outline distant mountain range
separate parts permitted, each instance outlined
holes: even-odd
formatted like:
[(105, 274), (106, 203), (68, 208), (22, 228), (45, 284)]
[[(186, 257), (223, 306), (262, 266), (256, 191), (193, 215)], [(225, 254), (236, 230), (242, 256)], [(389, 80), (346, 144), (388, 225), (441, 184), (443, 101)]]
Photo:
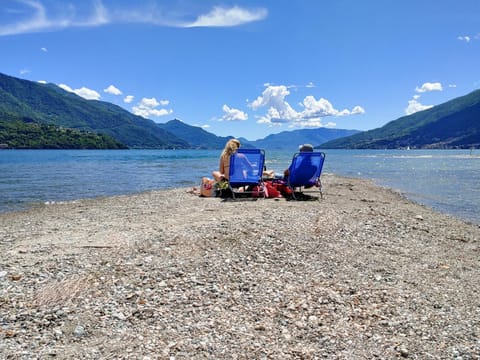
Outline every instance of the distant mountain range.
[(105, 102), (93, 100), (87, 100), (73, 93), (67, 92), (53, 84), (42, 84), (12, 77), (0, 73), (0, 120), (23, 119), (29, 122), (34, 122), (78, 130), (89, 131), (109, 135), (129, 147), (156, 148), (188, 148), (189, 144), (159, 126), (154, 122), (132, 114), (118, 106)]
[(469, 94), (449, 101), (426, 110), (409, 115), (390, 122), (380, 128), (356, 134), (348, 137), (336, 139), (322, 144), (322, 148), (388, 149), (407, 148), (453, 149), (458, 148), (480, 148), (480, 89)]
[[(160, 124), (133, 114), (118, 106), (103, 101), (87, 100), (75, 94), (68, 92), (53, 84), (42, 84), (5, 75), (0, 73), (0, 125), (0, 148), (10, 148), (19, 146), (41, 148), (84, 148), (90, 146), (121, 148), (125, 146), (130, 148), (187, 149), (222, 149), (227, 140), (234, 136), (221, 137), (208, 132), (199, 127), (189, 125), (176, 119)], [(318, 148), (466, 148), (480, 147), (480, 90), (426, 110), (393, 121), (380, 128), (364, 132), (353, 130), (318, 128), (287, 131), (270, 135), (263, 139), (255, 140), (240, 139), (243, 147), (257, 147), (267, 149), (282, 149), (295, 151), (301, 143), (309, 143)], [(40, 131), (48, 135), (48, 143), (42, 143), (43, 136), (38, 135)], [(66, 132), (65, 129), (71, 129), (77, 132)]]
[(327, 128), (316, 128), (314, 129), (303, 129), (290, 131), (286, 131), (275, 134), (269, 135), (263, 139), (248, 142), (252, 145), (258, 148), (279, 149), (285, 149), (298, 150), (298, 146), (306, 143), (314, 145), (319, 145), (334, 139), (341, 138), (355, 134), (360, 133), (360, 131), (356, 130), (331, 129)]
[[(252, 147), (268, 149), (279, 149), (298, 150), (298, 146), (305, 143), (316, 144), (321, 144), (330, 140), (355, 134), (360, 132), (357, 130), (346, 130), (336, 129), (318, 128), (316, 129), (303, 129), (283, 132), (270, 135), (263, 139), (253, 141), (243, 138), (239, 139), (243, 147)], [(233, 137), (220, 137), (210, 133), (198, 127), (188, 125), (179, 120), (175, 119), (163, 124), (157, 124), (162, 128), (174, 134), (191, 145), (192, 148), (205, 149), (219, 149), (223, 148), (227, 140)]]
[[(199, 127), (188, 125), (176, 119), (163, 124), (159, 124), (133, 114), (118, 106), (105, 102), (93, 100), (87, 100), (73, 93), (68, 92), (53, 84), (44, 84), (16, 78), (0, 73), (0, 121), (12, 122), (17, 125), (19, 120), (31, 124), (36, 123), (81, 131), (74, 134), (79, 137), (92, 132), (111, 137), (131, 148), (165, 148), (222, 149), (227, 140), (234, 136), (223, 137), (212, 134)], [(343, 136), (351, 135), (357, 131), (332, 129), (316, 129), (312, 130), (300, 130), (272, 135), (262, 140), (252, 141), (241, 139), (243, 147), (288, 148), (294, 149), (300, 144), (307, 142), (317, 144)], [(0, 136), (0, 144), (4, 142), (3, 147), (13, 147), (13, 144), (35, 144), (36, 148), (43, 146), (37, 139), (17, 139), (19, 131), (11, 131), (16, 125), (4, 126), (4, 135), (8, 128), (9, 134), (4, 139), (12, 139), (10, 145)], [(51, 141), (44, 146), (56, 148), (65, 139), (57, 141), (52, 139), (55, 146)], [(53, 132), (49, 127), (50, 136), (56, 134), (60, 135), (63, 131)], [(30, 131), (31, 136), (35, 135), (37, 131)], [(102, 146), (110, 142), (103, 141)], [(89, 143), (86, 139), (82, 143)]]

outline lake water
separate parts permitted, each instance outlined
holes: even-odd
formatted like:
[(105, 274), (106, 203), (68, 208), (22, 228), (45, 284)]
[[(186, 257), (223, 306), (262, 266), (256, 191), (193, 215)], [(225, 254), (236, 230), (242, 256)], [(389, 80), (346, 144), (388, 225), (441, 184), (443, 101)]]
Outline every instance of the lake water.
[[(112, 195), (137, 193), (149, 190), (182, 187), (187, 188), (198, 184), (201, 176), (210, 176), (211, 171), (217, 168), (220, 151), (203, 150), (1, 150), (0, 155), (0, 212), (21, 210), (42, 203)], [(365, 150), (326, 150), (325, 172), (370, 179), (383, 186), (387, 186), (402, 192), (410, 199), (439, 211), (480, 224), (480, 150)], [(288, 166), (293, 154), (289, 152), (266, 150), (266, 167), (280, 173)]]

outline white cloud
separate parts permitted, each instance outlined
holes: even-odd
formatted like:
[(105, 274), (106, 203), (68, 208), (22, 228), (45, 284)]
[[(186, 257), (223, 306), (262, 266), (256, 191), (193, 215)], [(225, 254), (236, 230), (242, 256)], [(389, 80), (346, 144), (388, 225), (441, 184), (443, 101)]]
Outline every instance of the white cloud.
[(114, 95), (122, 95), (122, 91), (117, 88), (113, 85), (111, 85), (105, 89), (104, 88), (104, 92)]
[(126, 103), (130, 103), (134, 100), (134, 96), (132, 95), (127, 95), (124, 99), (123, 101)]
[(94, 90), (84, 87), (77, 89), (73, 89), (67, 85), (65, 84), (59, 84), (58, 86), (66, 91), (74, 93), (88, 100), (99, 100), (101, 96), (100, 95), (99, 93)]
[(356, 106), (352, 109), (351, 113), (352, 115), (359, 114), (364, 114), (365, 112), (365, 110), (360, 106)]
[[(417, 94), (414, 94), (412, 98), (408, 103), (407, 107), (405, 109), (405, 114), (410, 115), (415, 113), (419, 111), (425, 110), (433, 107), (433, 105), (423, 105), (419, 100), (422, 94), (427, 92), (438, 91), (443, 91), (443, 85), (439, 82), (430, 83), (432, 82), (427, 82), (419, 87), (418, 86), (414, 89)], [(448, 85), (448, 87), (456, 87), (456, 85)]]
[[(267, 113), (259, 117), (257, 122), (274, 125), (279, 125), (283, 123), (289, 123), (291, 127), (320, 127), (327, 126), (322, 122), (322, 118), (329, 116), (346, 116), (366, 113), (362, 106), (356, 106), (351, 110), (346, 109), (342, 110), (336, 110), (329, 101), (323, 98), (317, 99), (311, 95), (306, 96), (300, 105), (304, 108), (301, 112), (296, 110), (285, 100), (290, 93), (287, 86), (282, 85), (278, 86), (268, 85), (261, 95), (249, 105), (253, 110), (257, 110), (261, 108), (267, 108)], [(335, 123), (329, 123), (328, 126), (335, 126)]]
[(75, 93), (80, 96), (86, 99), (91, 100), (97, 100), (101, 97), (99, 93), (94, 90), (86, 88), (87, 87), (82, 87), (82, 88), (74, 90)]
[(221, 120), (230, 121), (244, 121), (248, 119), (248, 114), (238, 109), (231, 108), (225, 104), (224, 106), (223, 104), (222, 110), (224, 111), (224, 115), (222, 116)]
[(192, 22), (179, 18), (180, 11), (176, 9), (174, 4), (148, 4), (140, 5), (132, 2), (129, 7), (113, 2), (108, 7), (100, 0), (81, 2), (68, 2), (70, 3), (36, 0), (11, 0), (8, 16), (13, 17), (11, 23), (4, 23), (0, 25), (0, 36), (12, 35), (37, 32), (52, 31), (73, 27), (92, 27), (118, 23), (146, 23), (158, 26), (185, 27), (226, 27), (237, 26), (247, 23), (264, 19), (267, 15), (267, 10), (263, 8), (250, 10), (238, 6), (230, 7), (215, 7), (207, 13), (196, 16), (196, 20)]
[(48, 49), (46, 47), (42, 47), (40, 50), (43, 52), (48, 52)]
[(290, 93), (287, 87), (283, 85), (277, 86), (269, 85), (258, 98), (249, 105), (253, 110), (257, 110), (262, 107), (268, 108), (267, 114), (260, 119), (262, 123), (279, 122), (284, 122), (293, 121), (298, 118), (298, 114), (285, 99)]
[(261, 20), (265, 18), (268, 14), (267, 10), (262, 8), (253, 10), (246, 9), (236, 6), (231, 8), (219, 7), (215, 7), (208, 13), (200, 16), (192, 23), (185, 24), (184, 27), (228, 27), (241, 25), (247, 23)]
[(421, 104), (418, 100), (418, 97), (415, 97), (407, 103), (409, 104), (405, 110), (406, 115), (410, 115), (419, 111), (425, 110), (433, 107), (433, 105), (425, 105)]
[(27, 74), (31, 72), (29, 69), (21, 69), (20, 72), (21, 75)]
[(80, 7), (75, 7), (71, 4), (66, 6), (63, 3), (57, 6), (54, 2), (47, 3), (43, 3), (39, 0), (18, 0), (13, 2), (11, 12), (23, 17), (16, 19), (11, 23), (3, 24), (0, 28), (0, 36), (55, 30), (71, 27), (97, 26), (106, 24), (110, 22), (108, 11), (100, 0), (93, 1), (93, 8), (83, 9)]
[(416, 87), (415, 91), (418, 93), (423, 93), (433, 91), (442, 91), (443, 89), (442, 84), (438, 82), (433, 83), (427, 82), (428, 83), (424, 83), (420, 88), (418, 87)]
[(480, 33), (478, 33), (474, 35), (470, 35), (458, 36), (457, 38), (458, 40), (463, 41), (467, 43), (468, 43), (474, 40), (480, 40)]
[(160, 106), (165, 106), (169, 104), (169, 100), (161, 100), (160, 102), (155, 98), (143, 98), (136, 106), (132, 107), (132, 112), (136, 115), (141, 116), (145, 118), (148, 118), (152, 116), (157, 117), (164, 116), (172, 113), (174, 111), (170, 109), (156, 109)]
[(467, 43), (471, 41), (471, 40), (470, 36), (458, 36), (457, 38), (458, 40), (467, 42)]

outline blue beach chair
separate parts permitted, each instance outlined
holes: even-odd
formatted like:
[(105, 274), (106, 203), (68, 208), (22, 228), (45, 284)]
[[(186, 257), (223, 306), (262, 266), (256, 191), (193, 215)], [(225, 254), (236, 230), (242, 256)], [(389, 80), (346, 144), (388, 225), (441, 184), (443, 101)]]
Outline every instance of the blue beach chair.
[(289, 168), (289, 175), (287, 181), (287, 185), (292, 191), (292, 196), (296, 201), (298, 194), (303, 195), (306, 189), (318, 189), (322, 198), (323, 198), (322, 187), (320, 179), (321, 174), (325, 158), (325, 153), (321, 152), (301, 152), (294, 154), (291, 165)]
[(229, 181), (229, 188), (232, 192), (232, 196), (235, 200), (236, 195), (242, 194), (259, 197), (260, 196), (265, 197), (265, 188), (262, 179), (265, 157), (265, 152), (261, 149), (238, 149), (230, 158)]

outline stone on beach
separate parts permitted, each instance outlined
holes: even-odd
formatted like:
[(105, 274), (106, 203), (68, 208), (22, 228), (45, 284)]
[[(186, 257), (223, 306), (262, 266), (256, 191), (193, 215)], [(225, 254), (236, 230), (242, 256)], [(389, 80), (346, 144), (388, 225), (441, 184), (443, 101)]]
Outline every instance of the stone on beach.
[(227, 201), (217, 198), (200, 198), (181, 189), (52, 204), (27, 211), (0, 215), (0, 352), (4, 358), (116, 358), (120, 359), (261, 358), (282, 359), (347, 358), (476, 359), (480, 353), (480, 263), (480, 227), (445, 215), (408, 201), (399, 194), (364, 180), (344, 178), (327, 174), (322, 176), (325, 197), (320, 201), (251, 200)]

